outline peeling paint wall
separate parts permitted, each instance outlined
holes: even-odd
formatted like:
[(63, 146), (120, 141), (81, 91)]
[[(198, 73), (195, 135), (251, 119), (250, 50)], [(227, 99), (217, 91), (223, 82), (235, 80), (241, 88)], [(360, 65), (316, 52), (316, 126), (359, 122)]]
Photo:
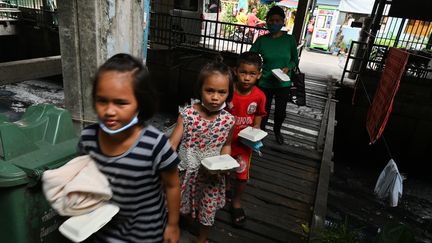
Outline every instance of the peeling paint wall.
[[(108, 57), (120, 52), (130, 53), (136, 56), (142, 56), (142, 47), (144, 27), (143, 20), (144, 12), (142, 1), (107, 0), (105, 16), (103, 16), (104, 24), (108, 29), (106, 33), (106, 38), (107, 54)], [(104, 35), (105, 33), (100, 33)]]

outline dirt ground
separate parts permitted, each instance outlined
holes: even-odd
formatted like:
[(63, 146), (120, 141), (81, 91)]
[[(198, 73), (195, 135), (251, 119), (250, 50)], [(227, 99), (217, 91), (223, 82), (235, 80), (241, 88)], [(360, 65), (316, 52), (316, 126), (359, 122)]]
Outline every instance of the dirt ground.
[(349, 164), (336, 162), (333, 174), (331, 178), (328, 196), (328, 204), (327, 221), (328, 225), (335, 224), (342, 224), (347, 220), (350, 230), (357, 232), (361, 242), (374, 242), (378, 233), (385, 225), (396, 224), (402, 224), (407, 226), (410, 231), (414, 234), (417, 242), (432, 242), (432, 181), (423, 178), (409, 177), (404, 180), (403, 185), (403, 195), (399, 202), (398, 206), (393, 208), (388, 205), (388, 201), (377, 199), (373, 192), (375, 184), (381, 170), (374, 168), (368, 168), (364, 166), (354, 166)]
[[(388, 206), (388, 202), (377, 199), (373, 192), (377, 180), (387, 161), (380, 163), (375, 163), (371, 161), (360, 163), (354, 160), (350, 160), (348, 156), (336, 156), (334, 172), (331, 176), (328, 195), (327, 228), (339, 226), (346, 222), (350, 231), (357, 232), (361, 242), (374, 242), (378, 232), (382, 230), (385, 225), (400, 224), (407, 226), (415, 236), (417, 242), (432, 242), (432, 179), (412, 173), (404, 175), (406, 178), (403, 183), (403, 194), (398, 206), (393, 208)], [(304, 50), (300, 60), (300, 68), (306, 75), (328, 77), (340, 80), (345, 62), (344, 56), (337, 56)], [(335, 148), (340, 148), (344, 145), (335, 144)], [(334, 149), (335, 153), (341, 152)], [(338, 139), (334, 139), (336, 144)]]

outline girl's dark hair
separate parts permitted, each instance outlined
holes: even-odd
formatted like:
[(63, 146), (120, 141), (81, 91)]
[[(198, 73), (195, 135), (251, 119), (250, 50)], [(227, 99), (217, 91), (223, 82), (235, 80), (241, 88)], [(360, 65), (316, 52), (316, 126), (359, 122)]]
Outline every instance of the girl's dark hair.
[(247, 51), (249, 52), (244, 52), (238, 56), (236, 65), (237, 69), (241, 64), (249, 64), (254, 65), (259, 69), (257, 70), (261, 70), (262, 66), (262, 60), (261, 56), (257, 53)]
[(93, 99), (93, 106), (95, 103), (95, 99), (97, 86), (100, 78), (101, 74), (108, 71), (125, 72), (132, 72), (134, 94), (138, 104), (138, 116), (139, 124), (144, 124), (145, 121), (152, 117), (156, 110), (156, 96), (153, 88), (150, 81), (150, 76), (147, 68), (143, 65), (142, 61), (128, 54), (120, 53), (115, 55), (110, 58), (103, 64), (99, 67), (94, 78), (93, 83), (92, 97)]
[(266, 20), (268, 20), (270, 16), (274, 15), (278, 15), (282, 17), (284, 19), (286, 18), (285, 13), (281, 7), (277, 6), (272, 6), (274, 7), (271, 7), (269, 11), (268, 11), (266, 16)]
[(229, 81), (229, 92), (226, 101), (227, 102), (231, 101), (233, 94), (233, 76), (231, 68), (222, 62), (222, 57), (218, 56), (216, 61), (212, 61), (212, 62), (206, 64), (201, 70), (198, 76), (198, 81), (197, 83), (195, 92), (197, 97), (201, 100), (201, 93), (204, 82), (208, 77), (215, 74), (219, 74), (223, 75), (227, 77)]

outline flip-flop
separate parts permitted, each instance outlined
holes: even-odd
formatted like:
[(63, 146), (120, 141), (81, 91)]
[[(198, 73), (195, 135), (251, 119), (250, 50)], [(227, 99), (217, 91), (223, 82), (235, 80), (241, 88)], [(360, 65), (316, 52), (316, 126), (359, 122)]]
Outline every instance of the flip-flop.
[(230, 203), (232, 202), (233, 195), (233, 191), (231, 190), (227, 190), (225, 194), (226, 200), (229, 204)]
[(246, 216), (244, 210), (241, 208), (232, 208), (231, 210), (231, 214), (232, 222), (235, 227), (243, 227), (246, 221)]

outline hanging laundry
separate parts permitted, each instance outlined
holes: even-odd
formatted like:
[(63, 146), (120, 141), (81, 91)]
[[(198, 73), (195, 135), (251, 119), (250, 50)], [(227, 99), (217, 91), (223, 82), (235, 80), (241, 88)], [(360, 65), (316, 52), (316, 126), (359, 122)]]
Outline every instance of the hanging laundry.
[(391, 207), (396, 207), (398, 204), (398, 200), (401, 198), (403, 190), (403, 180), (399, 172), (396, 164), (392, 158), (390, 160), (381, 173), (377, 181), (374, 191), (378, 198), (382, 199), (389, 198), (389, 203)]
[(371, 143), (373, 143), (380, 138), (384, 130), (392, 109), (394, 98), (398, 90), (401, 78), (404, 72), (410, 54), (404, 50), (395, 48), (390, 48), (388, 55), (385, 62), (385, 67), (380, 80), (371, 105), (368, 110), (366, 125)]
[(67, 216), (72, 216), (86, 214), (105, 204), (112, 196), (112, 192), (107, 179), (98, 169), (95, 163), (91, 157), (87, 155), (83, 155), (73, 159), (61, 167), (53, 170), (48, 170), (43, 173), (42, 180), (42, 189), (47, 200), (51, 205), (60, 215)]

